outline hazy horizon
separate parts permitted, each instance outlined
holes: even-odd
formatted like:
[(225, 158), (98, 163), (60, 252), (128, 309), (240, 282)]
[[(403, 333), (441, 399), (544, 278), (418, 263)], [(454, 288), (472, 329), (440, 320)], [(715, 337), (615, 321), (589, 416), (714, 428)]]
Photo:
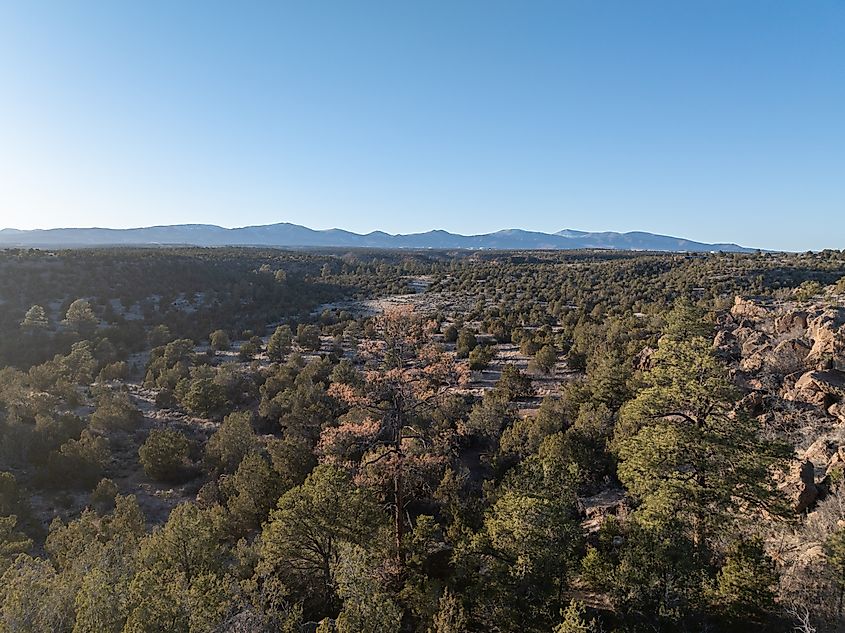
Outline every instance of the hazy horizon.
[(797, 251), (844, 247), (845, 221), (845, 4), (829, 1), (796, 5), (758, 1), (655, 2), (428, 3), (424, 5), (257, 3), (246, 8), (214, 3), (73, 6), (59, 1), (0, 6), (0, 226), (20, 229), (87, 227), (128, 228), (177, 224), (212, 224), (231, 227), (289, 222), (314, 228), (409, 234), (438, 229), (465, 235), (490, 233), (505, 227), (552, 233), (568, 227), (586, 231), (642, 231), (706, 242), (733, 242), (762, 248)]

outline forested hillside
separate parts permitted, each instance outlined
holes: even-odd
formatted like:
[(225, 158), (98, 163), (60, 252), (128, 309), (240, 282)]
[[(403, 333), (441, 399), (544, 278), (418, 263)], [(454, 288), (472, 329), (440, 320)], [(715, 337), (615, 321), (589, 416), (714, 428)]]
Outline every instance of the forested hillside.
[(839, 631), (845, 621), (845, 252), (670, 254), (605, 251), (511, 252), (151, 248), (0, 252), (0, 632), (130, 633), (199, 632), (365, 633)]

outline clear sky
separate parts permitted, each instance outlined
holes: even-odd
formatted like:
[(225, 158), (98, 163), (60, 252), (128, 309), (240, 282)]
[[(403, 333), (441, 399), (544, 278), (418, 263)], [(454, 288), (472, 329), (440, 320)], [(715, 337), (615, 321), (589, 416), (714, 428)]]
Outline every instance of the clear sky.
[(845, 0), (763, 0), (403, 1), (196, 2), (164, 0), (86, 2), (23, 0), (0, 3), (0, 226), (26, 228), (65, 226), (121, 227), (192, 222), (237, 226), (288, 221), (318, 228), (412, 232), (438, 228), (471, 234), (515, 227), (536, 230), (645, 230), (709, 241), (733, 241), (756, 247), (794, 249), (845, 248)]

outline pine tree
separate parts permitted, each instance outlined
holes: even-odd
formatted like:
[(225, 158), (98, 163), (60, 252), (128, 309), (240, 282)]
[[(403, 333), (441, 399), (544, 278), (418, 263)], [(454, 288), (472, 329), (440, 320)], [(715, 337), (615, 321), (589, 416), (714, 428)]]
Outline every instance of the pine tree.
[(46, 330), (49, 326), (49, 321), (44, 308), (39, 305), (33, 305), (27, 312), (21, 324), (22, 329), (30, 332), (40, 330)]
[[(679, 521), (688, 529), (701, 554), (707, 556), (710, 540), (743, 515), (762, 510), (777, 513), (785, 512), (785, 507), (774, 486), (771, 470), (783, 465), (790, 453), (785, 446), (762, 441), (756, 422), (736, 408), (739, 394), (728, 378), (727, 370), (715, 356), (709, 338), (696, 334), (695, 324), (686, 324), (689, 314), (687, 306), (672, 313), (669, 334), (661, 338), (652, 369), (645, 377), (645, 388), (623, 408), (616, 434), (619, 461), (618, 476), (639, 503), (638, 514), (640, 520), (650, 523)], [(684, 332), (679, 339), (672, 332)]]

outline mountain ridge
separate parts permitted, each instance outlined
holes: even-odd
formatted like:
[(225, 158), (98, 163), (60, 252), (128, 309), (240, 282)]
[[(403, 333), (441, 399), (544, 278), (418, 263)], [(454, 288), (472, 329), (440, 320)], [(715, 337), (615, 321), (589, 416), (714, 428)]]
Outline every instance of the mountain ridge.
[(753, 252), (757, 250), (732, 243), (705, 243), (688, 239), (640, 231), (622, 232), (590, 232), (568, 229), (550, 233), (513, 228), (475, 235), (464, 235), (437, 229), (419, 233), (393, 234), (377, 231), (361, 234), (338, 228), (319, 230), (287, 222), (273, 224), (226, 228), (211, 224), (194, 223), (117, 229), (101, 227), (20, 230), (11, 228), (0, 229), (0, 247), (165, 246), (169, 245), (218, 246), (315, 247), (496, 250), (566, 250), (590, 248), (683, 252)]

